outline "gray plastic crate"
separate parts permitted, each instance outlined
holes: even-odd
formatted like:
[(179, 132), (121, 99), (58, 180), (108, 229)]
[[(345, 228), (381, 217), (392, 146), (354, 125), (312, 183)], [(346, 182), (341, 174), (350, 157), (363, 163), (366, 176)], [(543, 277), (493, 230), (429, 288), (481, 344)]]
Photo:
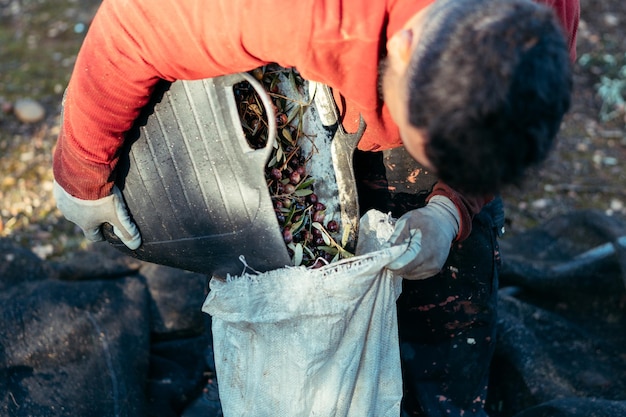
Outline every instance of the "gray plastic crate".
[[(271, 154), (275, 131), (275, 119), (269, 98), (260, 83), (245, 73), (195, 81), (178, 81), (162, 87), (128, 136), (128, 146), (121, 155), (118, 171), (118, 185), (122, 191), (130, 212), (142, 235), (142, 246), (133, 252), (127, 249), (111, 231), (110, 227), (105, 228), (106, 239), (120, 250), (145, 261), (213, 275), (240, 274), (243, 270), (242, 255), (247, 264), (261, 272), (290, 265), (291, 261), (273, 208), (265, 177), (265, 166)], [(336, 181), (323, 198), (327, 201), (336, 200), (339, 220), (342, 225), (350, 224), (352, 233), (349, 245), (354, 248), (358, 222), (358, 209), (351, 157), (364, 125), (358, 135), (348, 135), (337, 124), (325, 128), (328, 137), (316, 142), (316, 150), (328, 148), (328, 152), (318, 152), (317, 158), (329, 159), (333, 175), (324, 179), (326, 184)], [(270, 127), (268, 143), (265, 148), (254, 150), (247, 144), (240, 121), (233, 90), (234, 85), (244, 80), (250, 82), (264, 102)]]

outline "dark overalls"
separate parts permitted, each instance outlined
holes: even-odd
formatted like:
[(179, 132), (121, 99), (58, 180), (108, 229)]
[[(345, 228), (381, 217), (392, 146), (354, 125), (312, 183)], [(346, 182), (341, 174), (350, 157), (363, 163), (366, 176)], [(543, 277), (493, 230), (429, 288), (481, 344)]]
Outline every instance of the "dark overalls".
[[(402, 416), (461, 416), (465, 417), (486, 416), (484, 409), (490, 364), (495, 345), (496, 311), (499, 259), (497, 235), (502, 228), (503, 212), (501, 200), (497, 198), (474, 217), (471, 235), (462, 242), (453, 244), (444, 268), (439, 274), (428, 279), (403, 282), (403, 291), (397, 302), (400, 348), (402, 364), (404, 392)], [(425, 200), (436, 179), (430, 175), (419, 175), (412, 187), (416, 192), (393, 192), (394, 186), (388, 177), (388, 168), (392, 163), (396, 172), (401, 171), (408, 158), (401, 153), (363, 152), (357, 151), (354, 159), (361, 215), (371, 208), (390, 213), (397, 218), (408, 211), (426, 205)]]

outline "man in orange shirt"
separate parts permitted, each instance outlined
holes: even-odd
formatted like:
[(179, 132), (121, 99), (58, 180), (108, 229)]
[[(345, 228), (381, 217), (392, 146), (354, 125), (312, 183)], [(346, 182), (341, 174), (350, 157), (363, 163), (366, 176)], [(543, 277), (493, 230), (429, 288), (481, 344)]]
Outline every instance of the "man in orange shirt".
[[(358, 148), (364, 151), (378, 151), (403, 145), (413, 157), (440, 179), (429, 191), (423, 205), (402, 215), (390, 243), (410, 242), (407, 252), (388, 266), (409, 280), (398, 306), (406, 390), (404, 412), (431, 415), (482, 415), (488, 366), (493, 348), (497, 267), (492, 215), (483, 208), (504, 184), (519, 182), (526, 167), (545, 159), (569, 105), (571, 84), (569, 59), (573, 58), (579, 9), (577, 0), (395, 0), (365, 2), (358, 0), (297, 1), (203, 0), (105, 0), (96, 16), (78, 56), (65, 99), (63, 124), (54, 157), (55, 197), (63, 214), (82, 228), (89, 240), (102, 240), (101, 225), (106, 222), (131, 250), (141, 246), (141, 234), (127, 213), (121, 194), (115, 185), (116, 167), (125, 137), (159, 80), (198, 79), (245, 71), (273, 62), (285, 67), (296, 67), (304, 78), (329, 85), (346, 99), (346, 112), (343, 122), (349, 129), (362, 115), (368, 126)], [(451, 348), (462, 344), (474, 348), (467, 356)], [(476, 218), (483, 219), (476, 231)], [(459, 264), (468, 267), (455, 272)], [(472, 374), (462, 384), (465, 373)]]

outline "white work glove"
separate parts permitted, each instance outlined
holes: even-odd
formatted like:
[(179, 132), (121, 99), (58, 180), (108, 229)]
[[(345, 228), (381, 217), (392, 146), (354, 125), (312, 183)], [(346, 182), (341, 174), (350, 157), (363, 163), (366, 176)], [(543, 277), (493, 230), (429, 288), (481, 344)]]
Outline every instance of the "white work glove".
[(451, 245), (459, 231), (460, 217), (457, 208), (449, 198), (438, 195), (431, 198), (425, 207), (411, 211), (403, 215), (396, 223), (395, 229), (388, 242), (392, 245), (398, 245), (404, 243), (410, 244), (405, 252), (386, 267), (406, 279), (417, 280), (431, 277), (440, 272), (448, 257)]
[(111, 224), (115, 233), (130, 250), (136, 250), (141, 244), (141, 237), (138, 228), (131, 220), (120, 190), (114, 185), (111, 195), (97, 200), (85, 200), (74, 197), (65, 191), (58, 183), (54, 181), (53, 191), (57, 206), (66, 218), (80, 227), (87, 239), (94, 242), (105, 240), (100, 227), (104, 223)]

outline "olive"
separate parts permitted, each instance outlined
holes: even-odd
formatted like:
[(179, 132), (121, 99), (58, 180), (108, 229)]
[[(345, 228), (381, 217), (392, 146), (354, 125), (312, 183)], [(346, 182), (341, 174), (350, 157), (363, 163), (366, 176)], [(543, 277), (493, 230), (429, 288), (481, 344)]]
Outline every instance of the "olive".
[(313, 213), (312, 219), (315, 223), (316, 222), (322, 223), (324, 221), (325, 213), (324, 211), (317, 211)]
[(252, 75), (259, 81), (263, 80), (264, 72), (262, 67), (258, 67), (260, 68), (254, 68), (256, 69), (252, 70)]
[(283, 238), (286, 244), (293, 242), (293, 235), (291, 229), (287, 227), (286, 226), (283, 232)]
[(291, 173), (289, 177), (290, 183), (295, 185), (299, 183), (301, 179), (301, 176), (297, 170)]
[(289, 165), (292, 169), (296, 169), (300, 166), (300, 162), (298, 158), (296, 157), (294, 157), (289, 160)]
[(331, 220), (327, 223), (326, 228), (329, 232), (334, 233), (338, 231), (339, 230), (339, 226), (336, 220)]
[(307, 230), (303, 230), (301, 233), (301, 240), (305, 243), (309, 243), (313, 238), (312, 233)]
[(276, 117), (276, 121), (279, 126), (283, 126), (287, 124), (288, 120), (288, 116), (284, 113), (278, 113)]
[(272, 168), (270, 173), (270, 177), (273, 179), (278, 180), (282, 179), (282, 171), (277, 168)]
[(295, 191), (295, 187), (293, 184), (289, 183), (283, 186), (283, 190), (285, 194), (293, 194)]

